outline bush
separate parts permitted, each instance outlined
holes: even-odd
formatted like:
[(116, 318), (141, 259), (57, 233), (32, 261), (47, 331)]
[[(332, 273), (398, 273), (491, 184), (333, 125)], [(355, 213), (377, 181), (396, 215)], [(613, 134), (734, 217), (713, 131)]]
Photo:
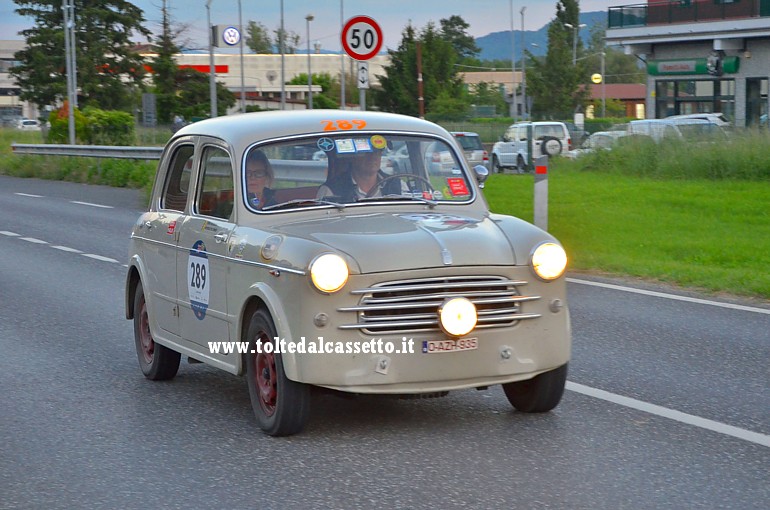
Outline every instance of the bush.
[(136, 138), (134, 117), (128, 113), (121, 111), (107, 111), (91, 107), (87, 107), (83, 112), (87, 120), (87, 131), (88, 134), (87, 143), (97, 145), (112, 145), (123, 146), (134, 145)]
[[(47, 143), (58, 144), (65, 144), (69, 143), (69, 109), (68, 102), (65, 101), (60, 109), (52, 111), (49, 115), (50, 130), (48, 130)], [(84, 143), (88, 138), (87, 127), (88, 121), (82, 112), (77, 108), (74, 109), (75, 132), (76, 143)]]

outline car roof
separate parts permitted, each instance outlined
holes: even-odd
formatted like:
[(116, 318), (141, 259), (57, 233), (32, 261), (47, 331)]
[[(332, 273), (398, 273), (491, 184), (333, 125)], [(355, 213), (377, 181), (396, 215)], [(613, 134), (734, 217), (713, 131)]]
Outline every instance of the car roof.
[(327, 132), (332, 136), (347, 133), (354, 136), (356, 132), (414, 132), (434, 135), (445, 139), (452, 137), (445, 129), (433, 123), (413, 117), (397, 114), (378, 112), (367, 112), (348, 110), (299, 110), (297, 111), (273, 111), (248, 113), (225, 116), (204, 120), (190, 124), (177, 131), (174, 138), (185, 136), (209, 136), (222, 139), (228, 142), (239, 151), (258, 141), (291, 136)]

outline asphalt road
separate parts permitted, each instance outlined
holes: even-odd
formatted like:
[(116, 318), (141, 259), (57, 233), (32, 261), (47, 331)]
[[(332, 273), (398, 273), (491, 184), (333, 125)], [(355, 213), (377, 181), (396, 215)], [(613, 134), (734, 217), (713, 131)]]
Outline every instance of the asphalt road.
[(183, 363), (175, 380), (161, 383), (145, 380), (137, 364), (131, 323), (124, 319), (123, 295), (129, 228), (144, 205), (144, 197), (136, 191), (0, 177), (0, 509), (148, 508), (341, 508), (567, 508), (571, 509), (770, 508), (770, 304), (727, 301), (644, 285), (571, 274), (569, 293), (575, 339), (568, 388), (560, 407), (544, 416), (513, 412), (499, 387), (455, 392), (440, 400), (394, 400), (370, 397), (345, 399), (323, 394), (314, 400), (308, 429), (298, 437), (268, 438), (255, 425), (244, 380), (206, 366)]

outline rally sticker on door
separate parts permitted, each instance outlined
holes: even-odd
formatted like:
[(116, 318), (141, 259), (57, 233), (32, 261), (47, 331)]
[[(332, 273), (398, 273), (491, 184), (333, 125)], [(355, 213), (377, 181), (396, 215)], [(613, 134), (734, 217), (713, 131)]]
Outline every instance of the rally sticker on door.
[(209, 303), (209, 263), (205, 245), (200, 239), (193, 245), (188, 258), (187, 274), (188, 292), (192, 309), (196, 317), (200, 320), (204, 320)]

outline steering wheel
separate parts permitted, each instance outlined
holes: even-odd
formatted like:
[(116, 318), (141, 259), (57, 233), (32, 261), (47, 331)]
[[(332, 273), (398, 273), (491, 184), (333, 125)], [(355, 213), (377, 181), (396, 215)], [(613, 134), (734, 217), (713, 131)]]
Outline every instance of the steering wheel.
[(412, 192), (417, 186), (418, 181), (424, 183), (426, 188), (425, 191), (430, 191), (432, 196), (435, 189), (429, 180), (421, 176), (413, 174), (393, 174), (395, 175), (388, 176), (379, 181), (366, 195), (367, 198), (375, 195), (379, 191), (383, 189), (383, 185), (391, 180), (400, 179), (404, 180)]

